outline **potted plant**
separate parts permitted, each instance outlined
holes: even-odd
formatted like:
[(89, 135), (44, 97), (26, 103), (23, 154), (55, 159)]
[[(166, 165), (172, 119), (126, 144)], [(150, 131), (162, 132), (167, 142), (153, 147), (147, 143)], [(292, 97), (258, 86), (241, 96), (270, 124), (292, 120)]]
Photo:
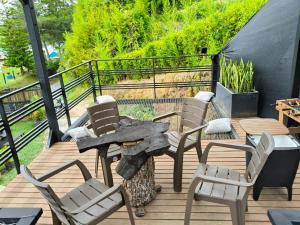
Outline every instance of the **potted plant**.
[(244, 117), (257, 116), (258, 96), (258, 92), (255, 90), (253, 80), (254, 75), (252, 62), (244, 63), (243, 59), (233, 62), (232, 60), (226, 61), (224, 56), (221, 56), (220, 61), (220, 78), (216, 88), (216, 103), (218, 107), (225, 116), (232, 117)]

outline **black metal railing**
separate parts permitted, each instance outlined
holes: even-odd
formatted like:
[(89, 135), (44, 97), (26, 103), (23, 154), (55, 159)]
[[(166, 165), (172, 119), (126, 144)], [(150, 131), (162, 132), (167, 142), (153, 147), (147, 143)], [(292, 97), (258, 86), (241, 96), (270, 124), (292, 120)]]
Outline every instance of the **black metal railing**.
[[(213, 77), (212, 71), (214, 70), (210, 55), (188, 55), (190, 56), (167, 57), (156, 57), (128, 59), (91, 60), (80, 64), (51, 76), (49, 78), (52, 88), (52, 97), (55, 102), (60, 102), (56, 109), (56, 117), (59, 119), (65, 116), (69, 127), (71, 122), (70, 110), (91, 95), (96, 102), (96, 95), (102, 95), (104, 91), (110, 91), (136, 89), (153, 89), (153, 99), (158, 98), (157, 89), (164, 88), (181, 88), (203, 86), (214, 90), (216, 81)], [(4, 106), (4, 102), (11, 97), (20, 93), (25, 92), (33, 88), (37, 89), (40, 88), (40, 83), (36, 82), (32, 84), (1, 96), (0, 97), (0, 134), (5, 133), (8, 145), (2, 148), (0, 155), (0, 165), (2, 165), (12, 157), (18, 171), (19, 164), (18, 152), (49, 127), (46, 117), (36, 123), (33, 129), (27, 132), (20, 138), (16, 138), (12, 131), (12, 126), (21, 121), (28, 119), (29, 116), (35, 112), (42, 109), (45, 105), (42, 97), (38, 97), (14, 111), (8, 113)], [(158, 75), (171, 74), (178, 77), (180, 73), (192, 73), (208, 73), (208, 78), (201, 80), (190, 80), (162, 81), (157, 79)], [(140, 82), (126, 83), (117, 81), (130, 80), (132, 79), (140, 79)], [(118, 99), (119, 102), (125, 104), (133, 99)]]

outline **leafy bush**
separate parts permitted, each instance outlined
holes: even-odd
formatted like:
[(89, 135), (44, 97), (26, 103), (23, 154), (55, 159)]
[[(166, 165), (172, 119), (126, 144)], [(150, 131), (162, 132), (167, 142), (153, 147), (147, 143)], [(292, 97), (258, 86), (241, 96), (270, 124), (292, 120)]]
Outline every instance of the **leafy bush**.
[(239, 62), (237, 61), (234, 62), (230, 59), (227, 63), (224, 56), (222, 56), (220, 60), (220, 83), (227, 88), (232, 90), (234, 92), (239, 93), (246, 92), (250, 92), (254, 90), (253, 78), (254, 74), (253, 70), (253, 66), (252, 62), (249, 61), (245, 64), (242, 58)]
[(57, 73), (59, 68), (59, 63), (60, 63), (59, 59), (55, 59), (57, 60), (49, 60), (47, 63), (47, 71), (49, 76)]
[[(108, 58), (139, 58), (151, 56), (163, 56), (170, 55), (175, 56), (186, 54), (197, 54), (200, 46), (207, 46), (210, 53), (215, 53), (221, 49), (244, 25), (264, 4), (268, 0), (230, 0), (226, 1), (206, 0), (199, 1), (193, 0), (189, 1), (177, 0), (172, 1), (158, 0), (139, 0), (117, 1), (95, 0), (78, 0), (75, 6), (73, 17), (72, 32), (65, 34), (66, 41), (62, 58), (62, 65), (67, 68), (83, 61), (95, 58), (107, 59)], [(124, 65), (129, 62), (122, 62), (121, 66), (125, 68), (130, 66), (139, 67), (141, 62), (137, 61), (132, 65)], [(117, 82), (116, 78), (111, 77), (109, 82)], [(135, 78), (140, 79), (139, 74)], [(116, 66), (112, 64), (108, 66)]]
[(153, 107), (149, 105), (145, 105), (140, 104), (136, 105), (128, 105), (120, 106), (119, 111), (120, 109), (120, 114), (123, 115), (130, 116), (136, 119), (143, 120), (151, 120), (155, 115), (155, 111)]
[[(45, 109), (43, 106), (42, 108), (40, 108), (32, 113), (30, 117), (29, 118), (30, 120), (35, 121), (35, 122), (40, 121), (44, 119), (46, 114)], [(31, 98), (31, 102), (37, 101), (40, 97), (38, 96), (34, 96)]]

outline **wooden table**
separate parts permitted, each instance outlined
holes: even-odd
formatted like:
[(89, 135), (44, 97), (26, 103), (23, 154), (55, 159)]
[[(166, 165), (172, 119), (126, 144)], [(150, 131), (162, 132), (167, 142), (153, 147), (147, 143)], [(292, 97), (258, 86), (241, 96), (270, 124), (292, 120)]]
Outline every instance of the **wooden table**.
[(269, 118), (257, 118), (253, 119), (246, 119), (240, 120), (240, 124), (243, 130), (249, 135), (261, 135), (263, 132), (275, 135), (289, 134), (289, 130), (281, 123), (278, 120)]
[(299, 225), (300, 223), (300, 211), (298, 210), (279, 209), (269, 209), (268, 212), (268, 216), (272, 224), (273, 225)]
[(25, 225), (35, 225), (42, 214), (43, 212), (41, 208), (1, 208), (0, 211), (0, 223), (6, 224)]
[(103, 147), (103, 149), (108, 149), (110, 144), (117, 144), (122, 146), (122, 156), (116, 168), (117, 173), (124, 178), (124, 186), (128, 191), (131, 197), (131, 205), (137, 208), (136, 213), (137, 216), (142, 216), (145, 214), (144, 207), (156, 197), (157, 188), (156, 187), (154, 177), (154, 171), (155, 169), (153, 156), (158, 156), (163, 154), (169, 149), (170, 145), (168, 141), (168, 137), (165, 133), (169, 128), (169, 123), (165, 123), (148, 121), (141, 121), (128, 119), (124, 119), (115, 125), (116, 132), (103, 135), (97, 138), (88, 138), (78, 142), (77, 143), (80, 153), (90, 149)]
[[(291, 119), (297, 122), (298, 123), (300, 123), (300, 99), (298, 98), (296, 98), (294, 99), (277, 100), (276, 103), (276, 110), (278, 111), (279, 115), (278, 120), (283, 124), (285, 123), (284, 119), (287, 118)], [(290, 127), (288, 128), (290, 133), (294, 133), (299, 134), (300, 132), (300, 128), (299, 126), (297, 127)]]

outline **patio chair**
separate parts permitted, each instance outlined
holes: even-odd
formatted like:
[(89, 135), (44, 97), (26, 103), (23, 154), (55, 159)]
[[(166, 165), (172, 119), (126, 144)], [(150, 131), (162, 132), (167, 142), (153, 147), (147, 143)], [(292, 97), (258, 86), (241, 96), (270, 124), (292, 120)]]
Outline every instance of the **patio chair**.
[[(61, 225), (62, 223), (68, 225), (91, 225), (99, 223), (121, 207), (125, 205), (128, 212), (131, 225), (135, 224), (129, 200), (125, 190), (121, 185), (117, 185), (111, 188), (109, 188), (95, 179), (91, 177), (91, 175), (87, 169), (81, 161), (77, 160), (68, 162), (60, 166), (37, 178), (33, 176), (30, 170), (25, 166), (21, 166), (21, 173), (26, 180), (31, 183), (40, 191), (42, 195), (47, 201), (51, 210), (53, 222), (54, 225)], [(85, 181), (83, 184), (65, 194), (63, 197), (59, 198), (49, 184), (42, 182), (65, 170), (75, 165), (79, 167)]]
[[(186, 206), (184, 225), (189, 225), (193, 200), (201, 200), (228, 205), (230, 208), (233, 225), (245, 225), (245, 211), (247, 211), (247, 202), (250, 189), (253, 186), (267, 159), (273, 150), (274, 146), (274, 141), (271, 135), (263, 133), (259, 143), (255, 150), (253, 147), (246, 145), (237, 145), (213, 142), (210, 142), (207, 146), (204, 152), (200, 163), (193, 177), (192, 182), (188, 191), (188, 196)], [(224, 167), (206, 164), (209, 151), (214, 146), (216, 146), (250, 152), (252, 155), (250, 162), (244, 174), (238, 172)]]
[(183, 103), (182, 112), (173, 112), (163, 115), (157, 117), (152, 120), (157, 121), (163, 119), (173, 116), (181, 116), (179, 130), (175, 131), (170, 131), (166, 133), (168, 135), (169, 139), (168, 139), (171, 146), (166, 154), (174, 159), (173, 184), (174, 191), (181, 192), (182, 188), (182, 178), (183, 158), (184, 152), (185, 152), (191, 149), (196, 148), (197, 153), (199, 161), (200, 161), (202, 155), (201, 144), (201, 130), (207, 125), (203, 125), (204, 120), (207, 112), (208, 102), (201, 101), (197, 99), (193, 98), (184, 98)]
[[(115, 131), (113, 124), (118, 123), (122, 119), (127, 117), (119, 115), (118, 107), (116, 102), (109, 102), (95, 105), (88, 108), (87, 109), (90, 121), (90, 125), (88, 125), (88, 129), (92, 128), (95, 135), (99, 137), (100, 136), (107, 133)], [(120, 146), (116, 145), (111, 145), (108, 150), (99, 148), (96, 152), (95, 171), (96, 177), (98, 177), (98, 173), (99, 159), (100, 157), (103, 174), (105, 184), (112, 188), (113, 184), (113, 180), (111, 168), (111, 164), (112, 162), (120, 160), (121, 156), (121, 150)]]

